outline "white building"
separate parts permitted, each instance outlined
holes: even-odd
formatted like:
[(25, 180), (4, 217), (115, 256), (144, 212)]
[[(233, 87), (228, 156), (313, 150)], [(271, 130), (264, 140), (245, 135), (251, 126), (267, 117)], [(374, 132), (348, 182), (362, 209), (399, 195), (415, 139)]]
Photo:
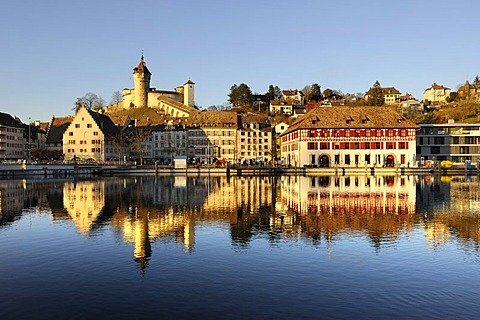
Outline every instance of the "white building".
[(340, 166), (349, 167), (386, 166), (390, 167), (399, 166), (413, 166), (415, 162), (416, 148), (416, 131), (418, 127), (415, 123), (411, 122), (388, 107), (356, 107), (338, 106), (330, 108), (316, 108), (292, 124), (282, 135), (281, 155), (286, 165), (299, 166), (314, 166), (327, 167)]

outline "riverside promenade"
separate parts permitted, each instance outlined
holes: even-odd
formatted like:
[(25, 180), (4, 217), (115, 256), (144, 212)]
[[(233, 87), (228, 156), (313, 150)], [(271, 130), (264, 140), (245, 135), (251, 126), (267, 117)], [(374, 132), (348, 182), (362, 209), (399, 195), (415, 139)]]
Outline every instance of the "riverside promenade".
[(207, 175), (240, 176), (274, 176), (278, 175), (307, 176), (349, 176), (368, 175), (372, 176), (381, 175), (421, 175), (432, 174), (449, 175), (480, 174), (480, 171), (476, 168), (449, 168), (449, 169), (426, 167), (339, 167), (321, 168), (299, 167), (242, 166), (222, 167), (201, 166), (199, 167), (194, 166), (190, 166), (186, 168), (176, 168), (168, 166), (141, 165), (122, 165), (66, 164), (0, 164), (0, 179), (35, 177), (45, 178), (54, 177), (100, 176), (145, 175), (183, 175), (192, 176)]

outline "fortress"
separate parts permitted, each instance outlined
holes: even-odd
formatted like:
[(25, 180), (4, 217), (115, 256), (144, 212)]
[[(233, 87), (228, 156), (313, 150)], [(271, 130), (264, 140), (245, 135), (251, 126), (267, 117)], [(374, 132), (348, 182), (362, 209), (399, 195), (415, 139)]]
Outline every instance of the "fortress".
[(199, 110), (195, 108), (194, 91), (194, 83), (190, 79), (182, 86), (176, 87), (173, 91), (165, 90), (159, 90), (150, 87), (151, 73), (147, 67), (142, 53), (140, 64), (133, 69), (134, 89), (124, 88), (122, 94), (122, 101), (106, 107), (108, 111), (137, 108), (142, 108), (147, 107), (159, 110), (166, 115), (174, 117), (187, 117)]

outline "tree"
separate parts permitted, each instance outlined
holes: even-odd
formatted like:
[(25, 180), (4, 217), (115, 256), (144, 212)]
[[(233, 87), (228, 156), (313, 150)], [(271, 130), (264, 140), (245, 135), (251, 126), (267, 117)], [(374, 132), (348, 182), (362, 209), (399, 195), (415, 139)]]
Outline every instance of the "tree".
[(83, 106), (89, 110), (96, 110), (101, 108), (105, 106), (105, 102), (103, 98), (91, 92), (87, 92), (84, 96), (79, 98), (75, 101), (73, 110), (78, 111), (79, 108)]
[(238, 87), (235, 83), (230, 89), (229, 100), (233, 107), (247, 106), (251, 106), (252, 92), (248, 85), (241, 83)]
[(328, 88), (324, 90), (323, 93), (323, 97), (326, 99), (328, 99), (332, 97), (333, 93), (334, 93), (332, 89)]
[(269, 100), (279, 100), (281, 96), (281, 91), (279, 87), (277, 86), (270, 85), (266, 94)]
[(473, 82), (473, 86), (474, 84), (476, 88), (480, 88), (480, 77), (478, 75), (474, 78)]
[(306, 102), (307, 101), (310, 101), (311, 97), (311, 93), (312, 87), (309, 85), (307, 85), (303, 87), (301, 91), (302, 91), (305, 97)]
[(369, 92), (370, 93), (367, 100), (367, 105), (372, 106), (381, 106), (384, 104), (385, 100), (383, 92), (380, 84), (378, 80), (377, 80)]
[(322, 97), (321, 88), (317, 83), (313, 83), (315, 84), (312, 84), (310, 94), (310, 100), (318, 102)]
[(213, 105), (212, 105), (208, 107), (207, 110), (208, 111), (218, 111), (218, 110), (217, 106)]
[(113, 104), (117, 104), (122, 101), (123, 97), (121, 92), (119, 91), (114, 91), (112, 95), (111, 102), (109, 103)]

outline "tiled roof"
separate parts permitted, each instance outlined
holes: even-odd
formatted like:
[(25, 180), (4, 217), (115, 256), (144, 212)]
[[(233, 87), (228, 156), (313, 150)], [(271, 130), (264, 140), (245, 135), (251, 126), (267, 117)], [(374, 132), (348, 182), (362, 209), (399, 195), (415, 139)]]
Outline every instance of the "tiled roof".
[(73, 120), (73, 117), (69, 116), (71, 117), (60, 117), (58, 118), (54, 117), (50, 123), (47, 129), (46, 143), (62, 143), (63, 139), (63, 135), (65, 131)]
[(439, 85), (435, 83), (430, 87), (425, 90), (426, 91), (431, 89), (438, 90), (450, 90), (450, 88), (442, 86), (443, 85)]
[(142, 54), (141, 60), (137, 67), (134, 68), (134, 73), (138, 73), (151, 74), (146, 65), (144, 61), (143, 55)]
[(303, 92), (296, 89), (294, 90), (283, 90), (282, 93), (286, 96), (290, 96), (300, 94), (302, 96), (304, 95)]
[(0, 112), (0, 125), (8, 126), (10, 127), (14, 127), (23, 128), (23, 126), (22, 122), (14, 118), (9, 114)]
[(199, 112), (197, 109), (183, 104), (183, 103), (180, 102), (164, 96), (159, 96), (158, 99), (158, 101), (166, 103), (171, 105), (178, 109), (190, 114)]
[(408, 120), (396, 112), (392, 109), (387, 107), (361, 106), (352, 107), (348, 106), (339, 106), (337, 107), (319, 107), (312, 110), (296, 121), (283, 133), (283, 135), (300, 129), (315, 129), (319, 128), (330, 129), (336, 129), (349, 128), (353, 129), (370, 128), (419, 128), (416, 124)]
[[(400, 93), (396, 88), (392, 87), (382, 87), (382, 93), (385, 94), (400, 94)], [(365, 95), (372, 95), (374, 88), (370, 88), (366, 93)]]
[(101, 129), (105, 136), (114, 136), (118, 135), (119, 131), (119, 129), (118, 128), (108, 116), (95, 112), (91, 110), (87, 110), (97, 124)]
[(241, 125), (241, 120), (237, 112), (233, 111), (202, 111), (192, 115), (186, 119), (186, 123), (191, 126), (216, 127), (230, 127), (237, 128)]

